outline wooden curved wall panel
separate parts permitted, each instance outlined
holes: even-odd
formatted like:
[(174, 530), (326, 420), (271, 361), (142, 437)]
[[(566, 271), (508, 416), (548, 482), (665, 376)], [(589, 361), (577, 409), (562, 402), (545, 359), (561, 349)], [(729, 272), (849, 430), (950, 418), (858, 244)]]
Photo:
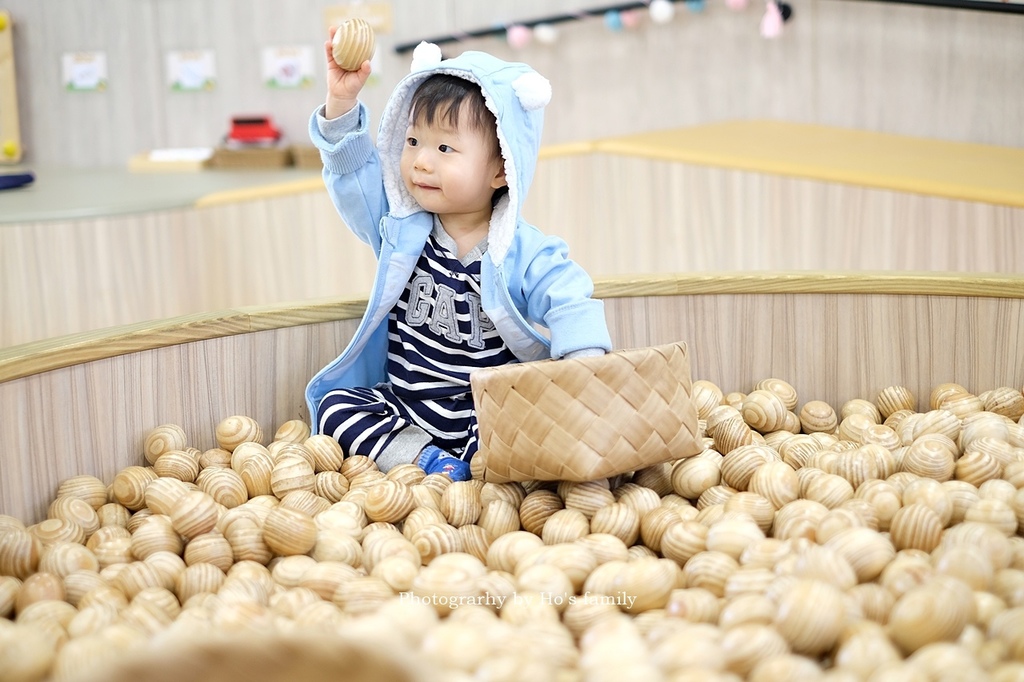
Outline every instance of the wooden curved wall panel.
[[(802, 402), (818, 398), (836, 406), (853, 397), (872, 399), (887, 385), (905, 385), (921, 400), (938, 382), (955, 381), (977, 393), (998, 386), (1024, 387), (1024, 278), (946, 278), (809, 276), (796, 274), (784, 276), (728, 276), (645, 278), (599, 283), (616, 346), (633, 347), (683, 340), (690, 345), (693, 378), (712, 380), (726, 391), (749, 391), (757, 380), (776, 376), (794, 384)], [(165, 422), (182, 425), (195, 448), (213, 448), (215, 425), (233, 413), (252, 416), (271, 432), (287, 419), (308, 418), (303, 400), (305, 381), (343, 347), (355, 330), (358, 304), (315, 316), (282, 312), (262, 327), (254, 314), (250, 333), (209, 334), (198, 320), (148, 348), (144, 334), (111, 350), (100, 340), (92, 343), (93, 361), (83, 349), (77, 364), (24, 375), (32, 354), (0, 354), (0, 512), (26, 519), (40, 518), (61, 479), (87, 472), (108, 481), (124, 466), (143, 463), (142, 444), (148, 430)], [(59, 356), (61, 346), (54, 344), (40, 353)]]
[[(605, 154), (577, 154), (543, 159), (523, 213), (527, 220), (569, 242), (571, 254), (596, 277), (683, 272), (810, 270), (1024, 273), (1024, 209), (742, 171)], [(0, 348), (67, 334), (227, 308), (366, 294), (373, 280), (373, 253), (346, 230), (322, 188), (267, 198), (131, 215), (0, 226)]]
[(568, 240), (576, 258), (598, 276), (650, 273), (752, 270), (926, 271), (1008, 273), (1024, 272), (1024, 208), (952, 199), (754, 172), (607, 154), (581, 154), (547, 159), (542, 163), (524, 210), (527, 218)]

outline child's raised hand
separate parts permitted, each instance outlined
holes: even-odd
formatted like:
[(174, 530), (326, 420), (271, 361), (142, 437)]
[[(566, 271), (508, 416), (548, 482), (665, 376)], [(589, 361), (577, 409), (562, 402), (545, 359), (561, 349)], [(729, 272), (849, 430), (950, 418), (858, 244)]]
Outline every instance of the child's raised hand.
[(324, 44), (327, 67), (327, 80), (328, 92), (325, 115), (329, 120), (344, 114), (356, 106), (359, 93), (366, 82), (371, 72), (371, 68), (369, 60), (364, 61), (356, 71), (344, 70), (335, 60), (333, 54), (333, 40), (337, 27), (331, 26), (329, 30), (329, 38)]

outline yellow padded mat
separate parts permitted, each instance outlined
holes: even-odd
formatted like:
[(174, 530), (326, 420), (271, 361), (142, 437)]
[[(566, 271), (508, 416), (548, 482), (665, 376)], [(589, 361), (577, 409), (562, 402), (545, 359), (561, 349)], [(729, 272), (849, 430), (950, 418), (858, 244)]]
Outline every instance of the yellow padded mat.
[(844, 183), (965, 200), (1024, 207), (1024, 148), (1016, 148), (945, 141), (815, 125), (763, 120), (726, 122), (608, 139), (593, 143), (592, 151), (636, 156)]

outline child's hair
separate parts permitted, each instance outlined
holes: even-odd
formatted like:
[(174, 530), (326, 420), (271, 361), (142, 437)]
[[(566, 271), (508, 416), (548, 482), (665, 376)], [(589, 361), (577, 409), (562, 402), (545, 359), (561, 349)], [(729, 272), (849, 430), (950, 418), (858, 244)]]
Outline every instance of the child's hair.
[(469, 123), (475, 130), (485, 133), (489, 132), (494, 133), (496, 126), (495, 117), (486, 106), (480, 87), (472, 81), (447, 74), (436, 74), (429, 77), (420, 84), (414, 94), (411, 103), (413, 121), (433, 125), (437, 120), (452, 128), (457, 127), (462, 104), (469, 106)]

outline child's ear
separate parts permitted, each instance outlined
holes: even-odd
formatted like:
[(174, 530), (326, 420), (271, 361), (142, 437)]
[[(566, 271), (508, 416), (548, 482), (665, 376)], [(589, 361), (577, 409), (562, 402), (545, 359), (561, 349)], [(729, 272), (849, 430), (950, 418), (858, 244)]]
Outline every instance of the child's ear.
[(507, 180), (503, 161), (498, 166), (498, 170), (492, 180), (492, 189), (497, 189), (508, 186)]

